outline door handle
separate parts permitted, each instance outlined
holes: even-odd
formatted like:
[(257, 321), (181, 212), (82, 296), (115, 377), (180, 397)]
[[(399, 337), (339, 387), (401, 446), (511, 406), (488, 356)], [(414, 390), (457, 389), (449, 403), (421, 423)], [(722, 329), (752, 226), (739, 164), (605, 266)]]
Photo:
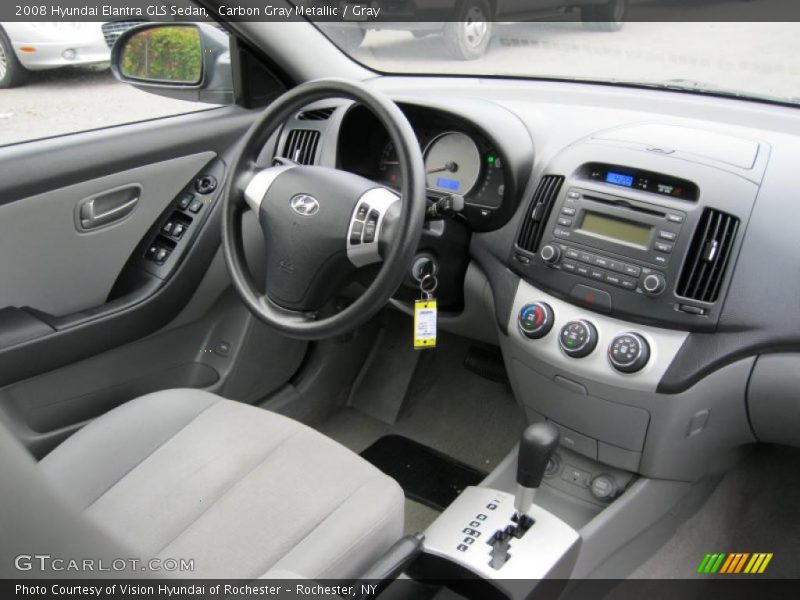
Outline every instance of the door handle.
[(133, 185), (114, 189), (82, 200), (78, 205), (76, 224), (80, 231), (90, 231), (120, 221), (132, 213), (136, 207), (141, 195), (141, 186)]

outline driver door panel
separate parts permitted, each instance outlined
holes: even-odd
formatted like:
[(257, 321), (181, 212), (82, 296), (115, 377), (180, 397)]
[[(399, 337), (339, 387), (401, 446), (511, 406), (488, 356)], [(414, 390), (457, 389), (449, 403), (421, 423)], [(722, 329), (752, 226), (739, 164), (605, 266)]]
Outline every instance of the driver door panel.
[[(0, 148), (0, 293), (0, 416), (37, 456), (42, 456), (84, 423), (126, 401), (148, 392), (175, 387), (203, 388), (254, 403), (289, 380), (304, 359), (306, 344), (285, 338), (254, 319), (232, 291), (220, 249), (221, 192), (232, 147), (256, 115), (236, 106), (197, 113), (130, 125)], [(246, 245), (253, 272), (263, 274), (263, 242), (253, 215), (245, 215)], [(198, 178), (210, 174), (218, 181), (214, 191), (202, 195), (203, 206), (195, 213), (180, 203), (187, 192), (196, 191)], [(177, 216), (186, 227), (178, 239), (165, 233), (163, 227)], [(147, 253), (155, 243), (169, 248), (169, 256), (160, 263)]]

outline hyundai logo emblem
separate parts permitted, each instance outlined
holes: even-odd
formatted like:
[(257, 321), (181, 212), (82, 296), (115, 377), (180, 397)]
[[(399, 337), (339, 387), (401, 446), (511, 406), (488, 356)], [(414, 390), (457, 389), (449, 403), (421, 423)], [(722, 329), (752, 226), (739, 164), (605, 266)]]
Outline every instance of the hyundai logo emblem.
[(299, 215), (304, 216), (312, 216), (319, 212), (320, 206), (318, 201), (313, 196), (306, 194), (297, 194), (290, 201), (290, 206), (293, 211)]

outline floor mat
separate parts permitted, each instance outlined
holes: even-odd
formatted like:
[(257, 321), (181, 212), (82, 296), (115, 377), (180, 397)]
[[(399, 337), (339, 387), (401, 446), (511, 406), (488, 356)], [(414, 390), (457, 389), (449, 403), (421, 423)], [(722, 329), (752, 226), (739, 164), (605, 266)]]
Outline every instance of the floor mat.
[(441, 510), (453, 502), (465, 487), (476, 485), (484, 478), (486, 474), (470, 466), (455, 460), (429, 447), (402, 436), (388, 435), (379, 439), (360, 454), (363, 458), (397, 481), (403, 489), (407, 497), (429, 507)]

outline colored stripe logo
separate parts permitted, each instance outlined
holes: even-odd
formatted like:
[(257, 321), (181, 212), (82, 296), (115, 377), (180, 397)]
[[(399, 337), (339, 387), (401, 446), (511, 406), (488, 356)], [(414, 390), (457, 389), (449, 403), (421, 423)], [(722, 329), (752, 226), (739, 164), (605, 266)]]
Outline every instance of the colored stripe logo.
[(773, 556), (773, 553), (707, 553), (697, 568), (697, 574), (760, 574), (764, 573)]

